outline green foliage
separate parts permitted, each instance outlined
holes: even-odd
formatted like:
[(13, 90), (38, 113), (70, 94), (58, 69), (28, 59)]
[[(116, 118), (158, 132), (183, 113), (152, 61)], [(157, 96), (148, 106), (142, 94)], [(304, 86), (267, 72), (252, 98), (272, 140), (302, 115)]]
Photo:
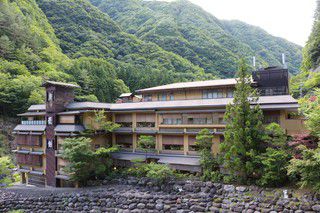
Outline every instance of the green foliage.
[(268, 144), (268, 146), (276, 148), (285, 148), (287, 144), (287, 136), (284, 131), (279, 124), (275, 123), (269, 123), (265, 128), (265, 133), (263, 136), (263, 141), (267, 142)]
[(247, 67), (243, 60), (241, 60), (239, 66), (238, 80), (235, 91), (233, 103), (228, 105), (226, 109), (225, 118), (227, 123), (225, 133), (224, 132), (225, 140), (220, 146), (222, 157), (224, 167), (229, 170), (232, 176), (238, 175), (240, 181), (246, 181), (250, 178), (254, 178), (254, 173), (257, 165), (254, 165), (253, 158), (261, 153), (261, 146), (263, 131), (262, 120), (263, 117), (262, 112), (258, 105), (252, 108), (251, 108), (249, 103), (256, 102), (258, 98), (255, 90), (250, 86), (251, 78), (248, 72)]
[(221, 21), (216, 18), (199, 7), (187, 1), (175, 1), (167, 2), (135, 0), (120, 1), (118, 0), (89, 0), (102, 11), (111, 16), (127, 32), (136, 36), (144, 41), (156, 43), (165, 50), (170, 51), (182, 57), (203, 68), (206, 73), (211, 73), (220, 77), (232, 77), (235, 73), (238, 58), (243, 56), (250, 57), (254, 55), (257, 57), (257, 62), (262, 65), (281, 65), (281, 53), (288, 53), (288, 65), (291, 72), (296, 73), (298, 72), (301, 60), (301, 47), (285, 40), (272, 36), (260, 28), (248, 25), (238, 21)]
[[(102, 58), (106, 60), (115, 66), (120, 78), (132, 90), (138, 87), (143, 88), (166, 83), (207, 78), (211, 78), (213, 75), (205, 75), (203, 69), (184, 58), (171, 52), (166, 51), (157, 45), (151, 42), (145, 42), (132, 35), (123, 32), (117, 24), (107, 15), (103, 13), (87, 1), (83, 0), (53, 1), (55, 0), (39, 0), (38, 3), (41, 8), (48, 18), (61, 42), (61, 48), (67, 55), (73, 58), (87, 57)], [(104, 96), (95, 93), (99, 100)], [(97, 79), (102, 84), (105, 78)], [(108, 69), (111, 73), (113, 68), (109, 67)]]
[(200, 155), (200, 162), (202, 169), (202, 179), (206, 181), (208, 180), (212, 180), (216, 182), (219, 176), (219, 166), (217, 161), (213, 155), (212, 150), (212, 141), (213, 137), (209, 130), (207, 129), (202, 129), (197, 135), (195, 145), (199, 147)]
[(288, 180), (287, 173), (287, 167), (292, 156), (289, 154), (284, 150), (272, 148), (267, 148), (266, 152), (261, 154), (262, 155), (257, 156), (257, 160), (259, 160), (261, 164), (261, 176), (257, 182), (259, 185), (264, 186), (281, 186), (285, 184)]
[(172, 178), (176, 177), (175, 171), (171, 169), (168, 165), (164, 164), (157, 164), (152, 162), (148, 164), (139, 162), (140, 163), (135, 163), (133, 167), (128, 170), (129, 174), (139, 177), (147, 177), (155, 180), (159, 183), (163, 183), (167, 181)]
[(10, 151), (9, 144), (5, 135), (1, 134), (0, 135), (0, 157), (2, 157), (9, 154), (9, 149)]
[(104, 110), (96, 110), (94, 119), (96, 124), (98, 124), (99, 128), (99, 129), (103, 130), (108, 133), (111, 132), (112, 132), (117, 129), (120, 128), (120, 125), (111, 121), (108, 121), (106, 114)]
[(307, 95), (303, 98), (299, 100), (301, 107), (300, 109), (303, 114), (307, 119), (306, 124), (312, 135), (317, 137), (320, 138), (320, 89), (318, 88), (313, 91), (313, 94), (309, 95)]
[(138, 148), (139, 148), (147, 152), (147, 151), (151, 150), (154, 150), (155, 149), (155, 145), (156, 145), (154, 136), (148, 135), (141, 135), (138, 140)]
[(288, 167), (288, 174), (293, 177), (297, 179), (298, 179), (298, 184), (302, 187), (309, 187), (319, 192), (320, 190), (320, 169), (319, 171), (320, 165), (320, 148), (314, 149), (306, 149), (308, 148), (302, 146), (302, 159), (298, 159), (294, 158), (290, 160), (290, 164)]
[(0, 157), (0, 188), (3, 187), (7, 187), (11, 185), (12, 183), (16, 182), (15, 177), (11, 170), (14, 168), (14, 165), (11, 160), (8, 156), (3, 156), (5, 157)]
[(91, 179), (101, 179), (107, 176), (111, 171), (112, 162), (110, 154), (111, 152), (115, 152), (117, 149), (113, 147), (109, 148), (100, 148), (95, 151), (91, 148), (91, 138), (80, 137), (78, 138), (66, 138), (62, 146), (63, 148), (62, 157), (68, 161), (69, 165), (65, 167), (66, 172), (70, 174), (71, 180), (78, 182), (82, 185), (86, 185), (87, 181)]

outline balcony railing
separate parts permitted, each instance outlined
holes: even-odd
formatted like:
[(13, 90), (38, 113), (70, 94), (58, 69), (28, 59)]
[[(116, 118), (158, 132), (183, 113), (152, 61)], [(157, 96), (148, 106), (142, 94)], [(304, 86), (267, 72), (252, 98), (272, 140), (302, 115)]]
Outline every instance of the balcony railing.
[(46, 120), (24, 120), (20, 122), (22, 123), (20, 124), (27, 125), (46, 125)]

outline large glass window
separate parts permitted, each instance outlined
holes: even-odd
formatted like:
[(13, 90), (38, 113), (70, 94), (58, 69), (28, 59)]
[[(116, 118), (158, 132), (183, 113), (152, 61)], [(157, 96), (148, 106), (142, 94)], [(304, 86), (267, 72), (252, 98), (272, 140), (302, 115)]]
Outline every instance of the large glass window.
[(230, 87), (227, 91), (227, 98), (233, 98), (234, 92), (235, 91), (231, 88)]
[(223, 89), (215, 89), (211, 90), (207, 90), (203, 91), (203, 98), (206, 99), (210, 99), (223, 98), (225, 97), (225, 93)]

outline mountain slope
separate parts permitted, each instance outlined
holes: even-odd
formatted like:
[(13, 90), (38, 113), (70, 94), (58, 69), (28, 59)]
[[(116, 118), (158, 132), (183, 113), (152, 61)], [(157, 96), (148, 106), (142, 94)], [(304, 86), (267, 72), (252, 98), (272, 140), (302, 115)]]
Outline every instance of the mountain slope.
[[(238, 27), (239, 25), (232, 22), (221, 21), (205, 11), (189, 2), (184, 0), (180, 0), (171, 2), (155, 1), (129, 0), (91, 0), (100, 10), (108, 14), (129, 33), (133, 34), (146, 41), (154, 42), (166, 50), (176, 53), (205, 69), (206, 72), (213, 73), (222, 77), (229, 77), (233, 76), (236, 69), (236, 63), (239, 57), (247, 57), (248, 59), (255, 55), (259, 63), (263, 65), (269, 64), (274, 65), (281, 64), (281, 52), (279, 55), (279, 50), (288, 53), (289, 68), (292, 73), (297, 73), (301, 59), (301, 48), (297, 45), (288, 42), (283, 39), (279, 39), (268, 34), (259, 28), (246, 26), (249, 30), (252, 42), (248, 41), (244, 39), (249, 33), (239, 31)], [(262, 38), (266, 40), (265, 44), (276, 44), (277, 49), (267, 48), (267, 45), (256, 45)], [(255, 37), (254, 32), (258, 34)], [(235, 29), (231, 29), (234, 25)]]
[(296, 74), (299, 72), (300, 66), (302, 59), (301, 51), (301, 47), (293, 43), (289, 42), (282, 38), (272, 36), (262, 29), (258, 27), (250, 25), (240, 21), (220, 21), (224, 24), (224, 29), (243, 43), (247, 44), (254, 52), (256, 56), (259, 56), (265, 60), (268, 64), (273, 65), (281, 65), (281, 54), (284, 53), (287, 57), (287, 65), (291, 73)]
[(43, 101), (44, 94), (40, 87), (41, 83), (43, 79), (61, 80), (67, 79), (71, 77), (62, 71), (69, 65), (70, 61), (68, 57), (62, 53), (59, 45), (59, 41), (55, 35), (53, 29), (42, 12), (37, 5), (34, 0), (24, 1), (26, 0), (18, 0), (14, 1), (2, 0), (0, 3), (0, 114), (5, 115), (11, 115), (25, 110), (29, 105)]
[(64, 53), (73, 58), (85, 56), (108, 59), (109, 62), (115, 65), (120, 78), (133, 90), (139, 88), (149, 87), (172, 82), (209, 78), (214, 77), (209, 75), (205, 75), (203, 69), (193, 64), (189, 61), (176, 54), (164, 50), (160, 47), (153, 43), (140, 40), (136, 36), (123, 32), (111, 18), (102, 12), (85, 0), (62, 0), (58, 1), (52, 0), (39, 0), (38, 3), (40, 7), (46, 15), (56, 32), (57, 37), (61, 40), (61, 47)]

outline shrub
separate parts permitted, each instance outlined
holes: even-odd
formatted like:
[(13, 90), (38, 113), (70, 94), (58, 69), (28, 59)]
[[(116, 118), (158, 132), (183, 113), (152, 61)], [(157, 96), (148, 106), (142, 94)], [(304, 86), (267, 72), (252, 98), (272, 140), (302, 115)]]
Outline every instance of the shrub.
[(258, 160), (260, 160), (262, 169), (261, 168), (261, 173), (262, 175), (258, 181), (257, 180), (258, 185), (265, 186), (280, 186), (284, 184), (288, 179), (287, 172), (287, 167), (291, 158), (291, 155), (287, 153), (287, 152), (283, 150), (279, 150), (272, 148), (267, 148), (266, 152), (259, 156), (258, 155)]
[(218, 173), (219, 169), (219, 165), (217, 161), (213, 155), (211, 148), (212, 146), (212, 140), (213, 136), (212, 135), (208, 129), (202, 129), (198, 134), (196, 137), (196, 142), (195, 144), (199, 147), (200, 155), (200, 164), (202, 168), (202, 175), (201, 179), (205, 181), (210, 180), (212, 179), (212, 175)]
[(144, 163), (140, 162), (136, 162), (133, 167), (128, 169), (129, 174), (139, 177), (147, 177), (155, 180), (159, 183), (163, 183), (169, 179), (177, 177), (177, 175), (174, 170), (169, 167), (168, 165), (164, 164), (159, 164), (152, 162), (148, 164)]
[(284, 131), (279, 124), (275, 123), (269, 123), (265, 128), (265, 134), (263, 137), (263, 141), (267, 142), (267, 143), (269, 147), (278, 148), (285, 148), (287, 144), (287, 136)]
[(0, 187), (5, 187), (9, 186), (13, 183), (17, 181), (18, 177), (17, 176), (13, 174), (12, 170), (14, 167), (14, 165), (11, 160), (8, 156), (4, 156), (6, 157), (0, 157)]
[(76, 181), (83, 185), (86, 185), (87, 181), (91, 179), (100, 179), (104, 178), (111, 172), (112, 162), (110, 154), (118, 149), (113, 147), (109, 148), (100, 148), (95, 151), (91, 148), (91, 138), (80, 137), (78, 138), (68, 138), (64, 140), (63, 147), (62, 157), (69, 162), (65, 169), (70, 176), (72, 181)]
[(298, 184), (302, 187), (310, 187), (319, 192), (320, 190), (320, 148), (314, 149), (308, 149), (303, 146), (299, 146), (302, 150), (302, 159), (296, 159), (294, 158), (290, 160), (290, 163), (288, 167), (288, 174), (292, 177), (298, 179)]

